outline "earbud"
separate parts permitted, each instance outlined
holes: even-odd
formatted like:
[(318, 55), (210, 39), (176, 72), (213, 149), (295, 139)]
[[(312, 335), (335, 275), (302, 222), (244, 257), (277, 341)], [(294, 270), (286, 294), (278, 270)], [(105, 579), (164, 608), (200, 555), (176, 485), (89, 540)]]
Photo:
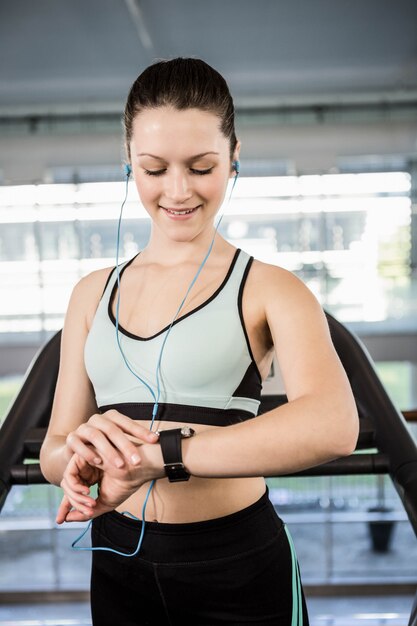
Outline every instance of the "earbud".
[(234, 160), (232, 164), (232, 167), (235, 171), (237, 176), (238, 174), (239, 176), (240, 168), (240, 164), (239, 160)]
[(130, 164), (125, 164), (124, 167), (125, 175), (129, 178), (132, 171)]

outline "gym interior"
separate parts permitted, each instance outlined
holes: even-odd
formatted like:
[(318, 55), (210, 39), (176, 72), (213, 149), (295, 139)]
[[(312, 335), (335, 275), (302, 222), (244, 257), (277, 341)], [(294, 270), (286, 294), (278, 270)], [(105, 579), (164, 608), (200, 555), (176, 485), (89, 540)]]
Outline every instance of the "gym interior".
[[(54, 520), (62, 490), (46, 483), (39, 466), (39, 453), (50, 415), (59, 362), (60, 336), (71, 290), (79, 279), (94, 270), (115, 264), (117, 218), (127, 188), (121, 247), (121, 261), (137, 253), (149, 238), (149, 221), (131, 183), (125, 184), (121, 114), (130, 83), (152, 61), (180, 56), (203, 58), (226, 77), (235, 101), (237, 134), (242, 143), (239, 180), (226, 206), (219, 231), (227, 240), (263, 261), (285, 267), (303, 280), (319, 300), (326, 313), (333, 341), (351, 384), (360, 416), (360, 435), (353, 455), (289, 476), (267, 476), (271, 500), (290, 527), (297, 549), (312, 626), (417, 626), (417, 4), (412, 0), (363, 0), (360, 4), (343, 0), (213, 0), (204, 3), (187, 0), (36, 0), (1, 0), (0, 15), (0, 626), (91, 625), (88, 601), (90, 552), (73, 552), (71, 544), (85, 526), (79, 522), (58, 527)], [(262, 391), (261, 413), (287, 401), (278, 364), (275, 359)]]

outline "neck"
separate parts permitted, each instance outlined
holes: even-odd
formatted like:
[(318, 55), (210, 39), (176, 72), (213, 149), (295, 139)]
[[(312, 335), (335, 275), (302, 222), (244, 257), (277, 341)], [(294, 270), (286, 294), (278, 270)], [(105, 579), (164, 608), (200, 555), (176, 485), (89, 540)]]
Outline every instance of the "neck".
[(155, 263), (168, 266), (177, 265), (184, 263), (192, 263), (201, 262), (208, 252), (214, 236), (214, 240), (211, 252), (209, 257), (220, 255), (229, 248), (231, 247), (218, 232), (214, 235), (215, 230), (214, 227), (200, 234), (191, 241), (176, 241), (167, 237), (152, 225), (151, 234), (148, 243), (141, 253), (142, 259), (150, 263)]

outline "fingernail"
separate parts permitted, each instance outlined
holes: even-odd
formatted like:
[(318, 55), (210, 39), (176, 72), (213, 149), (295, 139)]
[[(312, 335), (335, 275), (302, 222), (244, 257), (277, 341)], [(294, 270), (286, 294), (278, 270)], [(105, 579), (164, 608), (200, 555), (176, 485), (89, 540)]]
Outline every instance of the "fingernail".
[(97, 458), (94, 458), (94, 464), (97, 464), (95, 465), (101, 464), (102, 461), (101, 460), (99, 457), (95, 457)]
[(120, 468), (123, 467), (124, 464), (122, 459), (120, 458), (116, 458), (114, 462), (116, 466), (116, 467)]
[(138, 464), (140, 461), (140, 456), (138, 454), (134, 454), (131, 456), (131, 460), (133, 464)]
[(159, 439), (159, 434), (155, 432), (153, 432), (149, 435), (150, 439), (155, 440)]

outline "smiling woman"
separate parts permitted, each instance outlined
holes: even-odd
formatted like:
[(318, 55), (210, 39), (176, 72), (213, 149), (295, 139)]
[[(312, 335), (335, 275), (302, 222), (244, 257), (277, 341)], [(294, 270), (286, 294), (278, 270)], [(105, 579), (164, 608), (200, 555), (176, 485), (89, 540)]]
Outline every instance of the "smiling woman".
[[(49, 480), (62, 486), (65, 494), (57, 515), (58, 522), (93, 519), (92, 612), (94, 625), (168, 625), (266, 624), (286, 626), (308, 626), (308, 617), (297, 560), (289, 531), (269, 500), (264, 477), (295, 472), (353, 452), (358, 434), (358, 418), (348, 381), (333, 347), (323, 311), (309, 290), (289, 271), (258, 261), (220, 236), (213, 224), (231, 177), (238, 180), (240, 144), (235, 137), (233, 102), (223, 77), (199, 59), (176, 59), (151, 65), (134, 81), (125, 108), (126, 154), (139, 196), (152, 222), (149, 242), (137, 255), (118, 266), (90, 273), (75, 286), (68, 308), (62, 338), (60, 367), (50, 424), (41, 453), (42, 470)], [(258, 416), (262, 383), (269, 373), (275, 351), (289, 400), (287, 404)], [(98, 498), (90, 496), (90, 486), (99, 484)]]

